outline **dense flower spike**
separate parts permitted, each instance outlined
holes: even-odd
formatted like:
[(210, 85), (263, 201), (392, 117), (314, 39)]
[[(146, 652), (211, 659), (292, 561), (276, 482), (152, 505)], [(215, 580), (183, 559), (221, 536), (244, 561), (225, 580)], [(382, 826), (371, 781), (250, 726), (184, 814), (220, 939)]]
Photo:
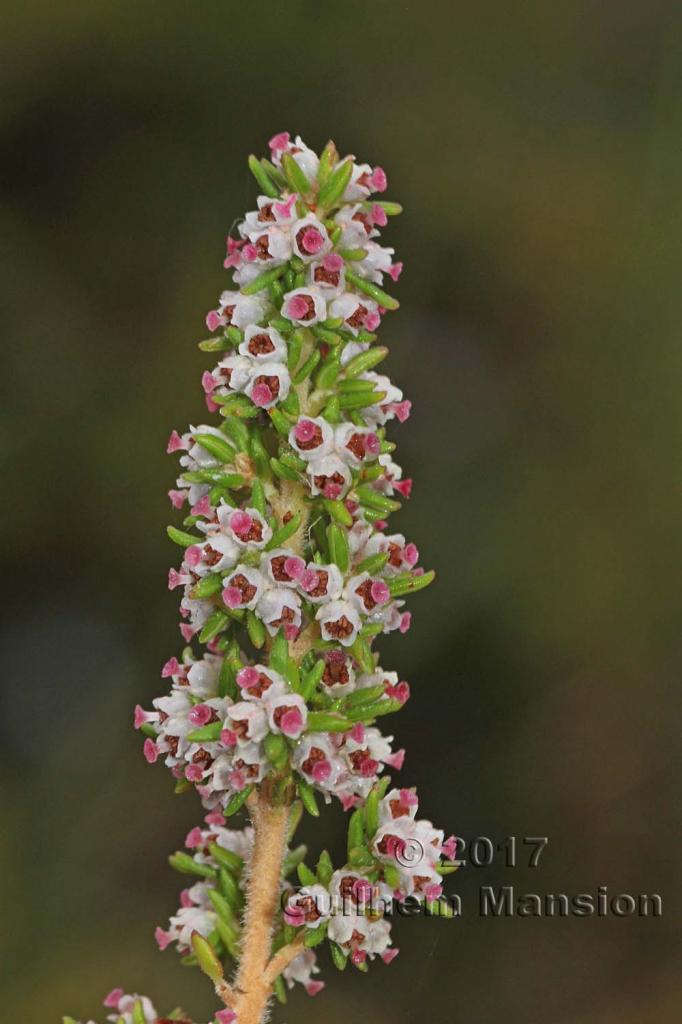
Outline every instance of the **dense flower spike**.
[[(335, 966), (393, 959), (388, 918), (393, 903), (413, 899), (432, 907), (441, 898), (441, 875), (453, 869), (454, 842), (417, 816), (414, 791), (392, 787), (386, 770), (400, 770), (405, 756), (374, 723), (401, 708), (410, 696), (409, 684), (380, 666), (372, 644), (381, 633), (408, 630), (412, 619), (403, 599), (430, 584), (434, 574), (420, 569), (417, 547), (388, 528), (388, 519), (411, 494), (412, 482), (394, 460), (386, 425), (408, 419), (411, 402), (378, 368), (388, 354), (375, 335), (385, 315), (399, 305), (383, 287), (397, 280), (403, 267), (377, 238), (399, 205), (377, 198), (387, 187), (384, 170), (339, 156), (332, 142), (318, 156), (299, 139), (282, 132), (270, 139), (270, 159), (248, 159), (261, 193), (228, 242), (224, 266), (233, 278), (205, 319), (212, 336), (199, 346), (215, 358), (200, 380), (211, 422), (171, 433), (166, 450), (179, 458), (179, 476), (168, 498), (186, 517), (167, 531), (181, 552), (168, 577), (168, 588), (180, 590), (180, 632), (187, 646), (162, 667), (168, 691), (134, 713), (147, 762), (164, 761), (179, 791), (195, 789), (206, 812), (205, 825), (192, 830), (170, 864), (190, 878), (176, 913), (155, 933), (159, 948), (175, 947), (186, 963), (197, 963), (212, 981), (225, 1007), (216, 1014), (217, 1024), (261, 1024), (272, 992), (282, 1001), (297, 981), (313, 996), (321, 989), (315, 947), (327, 940)], [(316, 794), (350, 812), (347, 863), (335, 869), (324, 851), (313, 870), (304, 864), (305, 849), (285, 846), (302, 813), (318, 814)], [(124, 1024), (162, 1023), (148, 1000), (114, 991), (106, 1002)], [(253, 823), (239, 831), (225, 822), (244, 808)], [(237, 967), (234, 986), (225, 981), (223, 962)], [(296, 869), (300, 886), (287, 878)]]

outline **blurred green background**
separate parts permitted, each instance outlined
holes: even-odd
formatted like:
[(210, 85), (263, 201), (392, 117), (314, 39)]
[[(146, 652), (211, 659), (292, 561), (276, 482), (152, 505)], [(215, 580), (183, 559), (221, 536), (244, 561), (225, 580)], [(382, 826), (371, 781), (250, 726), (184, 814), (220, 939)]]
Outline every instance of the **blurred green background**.
[[(256, 197), (244, 160), (278, 130), (298, 132), (317, 149), (332, 135), (340, 148), (388, 169), (389, 194), (407, 210), (385, 233), (407, 265), (398, 292), (403, 308), (385, 322), (383, 337), (393, 348), (390, 371), (415, 403), (410, 424), (392, 431), (416, 494), (396, 521), (440, 575), (436, 586), (414, 599), (415, 625), (407, 638), (386, 641), (384, 663), (412, 682), (413, 699), (392, 729), (410, 752), (402, 778), (420, 786), (424, 813), (462, 836), (548, 835), (538, 870), (465, 867), (452, 881), (465, 903), (461, 921), (398, 921), (396, 965), (339, 976), (326, 964), (327, 992), (314, 1001), (299, 993), (274, 1014), (279, 1022), (347, 1022), (349, 1012), (380, 1024), (521, 1022), (655, 1024), (681, 1019), (682, 991), (673, 956), (679, 831), (680, 493), (680, 367), (682, 211), (682, 13), (676, 0), (312, 3), (27, 1), (4, 6), (0, 69), (0, 229), (3, 360), (0, 441), (3, 489), (2, 764), (3, 1020), (42, 1024), (69, 1012), (88, 1020), (113, 984), (151, 993), (161, 1011), (180, 1002), (201, 1022), (215, 1009), (205, 980), (156, 950), (152, 928), (175, 910), (180, 883), (165, 861), (199, 817), (195, 798), (174, 798), (166, 771), (147, 768), (131, 725), (131, 707), (160, 693), (159, 666), (178, 649), (176, 598), (164, 586), (172, 550), (164, 534), (175, 464), (163, 454), (168, 432), (202, 416), (203, 316), (225, 284), (223, 236)], [(540, 892), (660, 892), (665, 902), (662, 919), (485, 920), (476, 915), (478, 886), (503, 883)], [(341, 814), (334, 807), (307, 834), (313, 845), (342, 847)]]

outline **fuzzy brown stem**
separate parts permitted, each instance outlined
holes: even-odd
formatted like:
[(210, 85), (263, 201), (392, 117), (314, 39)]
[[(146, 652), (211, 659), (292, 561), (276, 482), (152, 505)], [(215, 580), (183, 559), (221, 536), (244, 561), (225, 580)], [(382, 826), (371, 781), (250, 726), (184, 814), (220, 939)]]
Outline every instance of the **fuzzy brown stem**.
[(266, 978), (272, 985), (282, 972), (292, 961), (298, 957), (304, 948), (303, 935), (301, 935), (291, 943), (280, 949), (271, 959), (268, 964), (266, 974)]
[(236, 997), (233, 1003), (239, 1024), (261, 1024), (272, 990), (273, 979), (269, 979), (266, 969), (270, 960), (273, 924), (278, 909), (281, 871), (286, 839), (289, 814), (287, 806), (273, 806), (268, 793), (262, 789), (250, 809), (255, 832), (253, 852), (249, 876), (247, 905), (242, 934), (240, 963), (234, 987)]
[[(255, 832), (248, 888), (246, 911), (242, 933), (240, 962), (232, 993), (234, 1000), (231, 1004), (237, 1015), (238, 1024), (262, 1024), (275, 979), (301, 950), (298, 941), (285, 947), (271, 958), (272, 933), (279, 900), (281, 872), (285, 848), (289, 815), (288, 807), (272, 805), (269, 787), (263, 785), (248, 803)], [(301, 513), (301, 525), (288, 542), (286, 547), (301, 555), (306, 545), (310, 507), (306, 488), (298, 481), (283, 480), (268, 495), (274, 512), (281, 523), (285, 515)], [(312, 643), (318, 628), (314, 623), (294, 643), (292, 655), (299, 662)], [(306, 380), (296, 388), (302, 412), (306, 412), (310, 381)], [(307, 335), (299, 362), (304, 362), (312, 348), (312, 336)]]

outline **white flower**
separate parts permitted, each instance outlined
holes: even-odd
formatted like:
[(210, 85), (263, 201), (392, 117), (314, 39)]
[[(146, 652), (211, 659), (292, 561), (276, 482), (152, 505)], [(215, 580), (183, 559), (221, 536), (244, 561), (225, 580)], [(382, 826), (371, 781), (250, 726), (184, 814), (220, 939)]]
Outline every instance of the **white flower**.
[(347, 463), (334, 453), (310, 461), (306, 471), (310, 481), (310, 488), (313, 495), (323, 494), (327, 499), (338, 499), (344, 496), (350, 488), (352, 481), (352, 475)]
[(295, 693), (283, 694), (273, 694), (267, 693), (264, 699), (264, 704), (267, 711), (267, 717), (271, 731), (275, 733), (282, 733), (291, 738), (297, 739), (304, 730), (307, 722), (307, 705), (301, 696)]
[(221, 529), (231, 537), (240, 548), (250, 550), (259, 550), (265, 547), (272, 536), (272, 529), (258, 510), (251, 507), (244, 509), (237, 509), (222, 503), (215, 512)]
[(183, 440), (187, 440), (189, 444), (187, 454), (180, 457), (180, 464), (184, 469), (191, 470), (214, 467), (218, 464), (217, 460), (198, 442), (194, 440), (192, 435), (210, 435), (225, 440), (225, 436), (217, 427), (202, 424), (196, 427), (191, 425), (188, 434), (183, 435)]
[(393, 248), (384, 247), (372, 241), (367, 241), (364, 245), (367, 254), (364, 259), (355, 264), (358, 274), (376, 283), (381, 284), (383, 280), (383, 276), (392, 267), (392, 258), (395, 252)]
[(244, 339), (240, 344), (238, 348), (239, 353), (243, 356), (259, 362), (285, 361), (287, 357), (287, 348), (286, 343), (278, 331), (271, 327), (259, 327), (251, 324), (244, 332)]
[(242, 237), (250, 232), (256, 231), (269, 224), (276, 224), (282, 227), (290, 224), (296, 219), (295, 196), (286, 196), (281, 200), (274, 199), (266, 196), (258, 196), (257, 201), (258, 210), (247, 213), (243, 223), (238, 227)]
[(244, 746), (252, 742), (258, 742), (263, 739), (268, 732), (268, 717), (262, 704), (244, 700), (232, 705), (229, 710), (226, 727), (236, 734), (238, 746)]
[(237, 291), (225, 290), (220, 297), (218, 311), (218, 315), (223, 325), (233, 325), (241, 329), (245, 328), (251, 324), (259, 323), (265, 316), (269, 305), (269, 301), (265, 294), (261, 293), (251, 296), (246, 296)]
[(302, 326), (311, 326), (327, 318), (327, 305), (323, 295), (319, 289), (312, 287), (304, 287), (292, 290), (284, 295), (282, 307), (282, 315), (293, 322)]
[(288, 135), (286, 145), (280, 148), (271, 148), (272, 156), (272, 161), (276, 166), (281, 167), (281, 160), (282, 154), (286, 152), (294, 159), (310, 182), (316, 179), (319, 166), (319, 156), (303, 142), (300, 136), (296, 136), (294, 143), (288, 142)]
[(338, 783), (340, 774), (343, 770), (343, 766), (327, 733), (309, 733), (304, 735), (296, 747), (293, 757), (294, 765), (301, 774), (317, 787), (326, 790), (333, 791)]
[(339, 456), (352, 466), (359, 467), (365, 459), (377, 457), (380, 451), (380, 441), (376, 434), (370, 429), (359, 427), (351, 423), (345, 423), (337, 426), (335, 430), (335, 449)]
[(327, 889), (317, 883), (301, 888), (287, 900), (284, 912), (285, 921), (296, 926), (304, 925), (309, 928), (315, 928), (331, 918), (331, 902)]
[[(232, 354), (221, 360), (212, 372), (211, 376), (216, 383), (216, 391), (224, 393), (227, 388), (238, 392), (242, 392), (248, 383), (253, 372), (253, 362), (245, 356), (240, 354)], [(218, 432), (223, 439), (224, 435)]]
[(307, 269), (307, 281), (309, 285), (317, 288), (330, 297), (340, 294), (345, 290), (345, 263), (339, 254), (330, 252), (323, 259), (310, 262)]
[(332, 451), (334, 442), (334, 431), (331, 425), (322, 417), (311, 418), (302, 416), (292, 428), (288, 436), (289, 443), (300, 457), (307, 461), (316, 460), (327, 455)]
[(354, 690), (356, 686), (356, 678), (351, 657), (343, 654), (337, 650), (331, 650), (325, 654), (325, 669), (321, 680), (321, 684), (331, 696), (335, 698), (346, 695)]
[(319, 259), (331, 250), (332, 245), (325, 227), (319, 219), (313, 213), (309, 214), (295, 222), (291, 229), (293, 250), (299, 258), (307, 262)]
[(232, 538), (219, 531), (213, 531), (203, 543), (193, 545), (185, 550), (183, 565), (187, 566), (191, 572), (200, 577), (232, 568), (238, 560), (240, 550)]
[(297, 982), (303, 985), (311, 995), (315, 994), (325, 983), (313, 981), (312, 976), (319, 973), (315, 951), (311, 949), (305, 949), (283, 970), (282, 975), (289, 989)]
[(268, 578), (274, 587), (288, 587), (294, 589), (298, 586), (298, 580), (306, 567), (304, 560), (289, 548), (275, 548), (264, 555), (261, 564), (261, 570)]
[(236, 680), (245, 700), (252, 700), (259, 701), (267, 694), (280, 694), (287, 691), (287, 685), (281, 675), (271, 668), (260, 664), (250, 666), (244, 666), (237, 674)]
[(190, 947), (192, 932), (197, 932), (207, 938), (215, 928), (216, 915), (214, 911), (204, 907), (194, 906), (180, 908), (176, 914), (170, 918), (170, 931), (178, 946), (184, 949)]
[(388, 377), (370, 371), (361, 375), (362, 379), (371, 381), (375, 389), (385, 393), (385, 396), (378, 405), (369, 406), (363, 409), (363, 417), (367, 420), (382, 424), (395, 417), (395, 412), (391, 406), (401, 403), (403, 395), (402, 391), (394, 385)]
[(258, 407), (267, 409), (286, 399), (289, 393), (291, 382), (287, 366), (280, 362), (272, 361), (257, 364), (248, 384), (244, 390), (247, 395)]
[(257, 607), (257, 615), (265, 624), (271, 636), (276, 635), (280, 627), (289, 628), (296, 631), (300, 628), (302, 619), (300, 599), (296, 593), (285, 587), (277, 587), (264, 590)]
[(343, 320), (345, 328), (356, 334), (363, 328), (373, 329), (373, 322), (371, 317), (378, 312), (378, 304), (365, 296), (360, 296), (352, 292), (346, 292), (331, 301), (329, 308), (329, 316), (334, 319), (339, 318)]
[(349, 183), (343, 195), (344, 202), (352, 202), (359, 199), (365, 199), (369, 195), (371, 190), (370, 181), (372, 169), (369, 164), (360, 164), (354, 163)]
[(338, 245), (342, 248), (354, 249), (359, 248), (364, 248), (368, 238), (378, 235), (377, 231), (371, 227), (360, 211), (360, 203), (353, 206), (343, 206), (334, 216), (335, 223), (343, 229)]
[[(127, 995), (119, 990), (115, 993), (111, 993), (105, 1002), (105, 1006), (114, 1006), (117, 1012), (113, 1015), (108, 1015), (107, 1020), (116, 1024), (133, 1024), (133, 1013), (136, 1003), (141, 1003), (143, 1013), (146, 1024), (154, 1024), (157, 1018), (157, 1013), (151, 1001), (145, 996), (141, 996), (137, 994)], [(112, 1000), (112, 996), (118, 996)]]
[(222, 659), (207, 653), (203, 658), (195, 662), (188, 668), (186, 676), (188, 689), (192, 696), (204, 699), (217, 696), (218, 680)]
[(320, 622), (322, 635), (325, 640), (336, 640), (344, 646), (349, 646), (353, 644), (362, 625), (360, 617), (356, 609), (348, 600), (336, 600), (323, 605), (317, 610), (316, 619)]
[(342, 593), (344, 582), (343, 575), (338, 567), (334, 563), (324, 564), (310, 562), (307, 567), (306, 571), (299, 580), (299, 585), (305, 596), (306, 600), (313, 604), (322, 604), (338, 599)]
[(276, 226), (272, 226), (262, 230), (250, 232), (248, 236), (249, 240), (242, 250), (243, 259), (248, 262), (253, 262), (270, 267), (281, 265), (289, 260), (292, 254), (292, 246), (289, 231)]
[(240, 609), (247, 609), (252, 610), (256, 607), (264, 588), (264, 580), (259, 570), (253, 567), (242, 564), (237, 566), (234, 572), (224, 578), (223, 600), (228, 607), (235, 610)]

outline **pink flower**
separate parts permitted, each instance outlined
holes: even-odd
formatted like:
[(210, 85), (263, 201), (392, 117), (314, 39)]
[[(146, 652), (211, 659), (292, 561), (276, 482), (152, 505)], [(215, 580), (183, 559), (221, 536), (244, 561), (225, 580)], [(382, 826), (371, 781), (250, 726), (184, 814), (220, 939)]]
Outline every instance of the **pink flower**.
[(290, 135), (288, 132), (282, 132), (273, 136), (269, 141), (269, 147), (271, 151), (278, 152), (286, 150), (289, 145)]
[(147, 738), (144, 743), (143, 748), (143, 754), (148, 763), (152, 764), (155, 763), (159, 755), (159, 751), (157, 745), (151, 738)]
[(371, 176), (371, 181), (374, 191), (381, 192), (385, 191), (387, 188), (387, 177), (385, 171), (380, 166), (376, 166)]
[(204, 842), (201, 828), (196, 825), (188, 834), (185, 840), (185, 846), (190, 849), (197, 848), (204, 846)]
[(188, 495), (186, 491), (175, 489), (168, 490), (168, 496), (174, 508), (178, 509), (181, 508), (187, 499)]
[(456, 855), (457, 845), (457, 838), (453, 835), (448, 838), (443, 844), (442, 849), (442, 854), (449, 860), (454, 860)]
[(252, 517), (247, 512), (241, 511), (235, 511), (230, 518), (230, 525), (235, 534), (242, 536), (248, 533), (251, 528), (253, 521)]
[(295, 737), (299, 735), (302, 729), (303, 723), (303, 719), (299, 708), (291, 708), (281, 717), (279, 725), (282, 733), (291, 737)]
[(188, 716), (192, 724), (197, 727), (201, 727), (210, 722), (213, 715), (212, 709), (208, 706), (204, 704), (198, 704), (191, 709)]
[(121, 987), (111, 990), (105, 998), (103, 1002), (103, 1006), (110, 1008), (117, 1009), (120, 1002), (124, 995), (124, 991)]
[(157, 927), (155, 930), (154, 936), (158, 946), (161, 951), (165, 950), (173, 940), (173, 937), (171, 933), (162, 929), (161, 927)]

